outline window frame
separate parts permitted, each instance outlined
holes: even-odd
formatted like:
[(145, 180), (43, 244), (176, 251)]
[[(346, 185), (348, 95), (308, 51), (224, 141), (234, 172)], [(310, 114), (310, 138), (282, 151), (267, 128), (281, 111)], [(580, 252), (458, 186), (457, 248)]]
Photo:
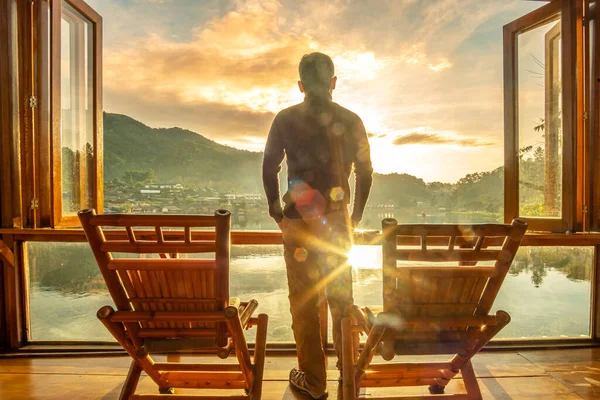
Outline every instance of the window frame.
[[(51, 137), (50, 164), (52, 189), (51, 190), (52, 227), (56, 228), (81, 226), (76, 215), (63, 215), (62, 184), (62, 171), (61, 126), (62, 113), (61, 106), (61, 37), (62, 15), (62, 1), (67, 3), (91, 22), (93, 26), (93, 52), (94, 58), (92, 66), (93, 74), (93, 146), (94, 150), (93, 159), (93, 172), (86, 172), (91, 178), (92, 207), (99, 213), (103, 213), (103, 146), (102, 73), (102, 17), (82, 0), (58, 0), (51, 3), (51, 35), (50, 39), (51, 53), (50, 62), (51, 92), (51, 128), (50, 133)], [(86, 190), (85, 178), (81, 176), (79, 189), (83, 194)]]
[[(588, 168), (588, 178), (592, 183), (587, 193), (591, 198), (590, 202), (589, 217), (590, 222), (589, 226), (592, 231), (600, 231), (600, 184), (595, 184), (592, 182), (600, 182), (600, 81), (600, 14), (598, 11), (598, 2), (596, 1), (592, 7), (589, 1), (586, 0), (587, 6), (587, 44), (588, 48), (585, 54), (589, 55), (588, 60), (588, 67), (591, 75), (587, 81), (591, 87), (586, 93), (588, 97), (587, 101), (588, 115), (586, 122), (589, 130), (588, 141), (586, 148), (588, 152), (591, 165)], [(589, 21), (594, 20), (594, 33), (589, 33)]]
[[(581, 55), (577, 31), (579, 16), (578, 7), (565, 0), (554, 0), (549, 3), (505, 25), (503, 30), (504, 46), (504, 133), (505, 145), (504, 181), (505, 222), (509, 223), (515, 218), (521, 218), (529, 224), (529, 230), (562, 233), (571, 233), (582, 229), (583, 213), (582, 179), (577, 146), (583, 135), (583, 115), (582, 104), (578, 102), (582, 96)], [(518, 92), (517, 39), (519, 34), (532, 30), (555, 18), (558, 14), (561, 26), (562, 34), (561, 46), (562, 56), (560, 61), (562, 66), (562, 122), (563, 126), (562, 165), (562, 201), (560, 218), (536, 217), (519, 216), (519, 161)]]
[[(109, 346), (99, 351), (106, 353), (111, 351), (110, 346), (119, 347), (111, 342), (97, 341), (55, 341), (31, 340), (29, 301), (29, 266), (27, 254), (27, 244), (31, 242), (86, 243), (87, 239), (82, 229), (6, 229), (0, 228), (0, 240), (7, 240), (11, 243), (15, 253), (15, 267), (24, 272), (12, 292), (21, 299), (13, 304), (19, 311), (13, 315), (19, 315), (20, 327), (12, 326), (13, 336), (19, 338), (19, 344), (16, 348), (23, 348), (22, 352), (27, 352), (26, 346), (47, 346), (49, 350), (54, 346), (80, 346), (78, 351), (84, 346)], [(550, 347), (581, 345), (592, 345), (600, 339), (600, 297), (598, 293), (600, 277), (598, 273), (599, 263), (600, 234), (554, 234), (526, 233), (520, 247), (593, 247), (592, 274), (590, 278), (590, 298), (589, 337), (502, 339), (494, 339), (490, 345), (495, 348), (526, 348), (543, 345)], [(231, 231), (231, 246), (244, 245), (283, 245), (281, 231)], [(354, 243), (358, 245), (378, 245), (382, 237), (381, 231), (354, 232)], [(286, 350), (293, 351), (295, 345), (291, 342), (271, 342), (266, 345), (268, 350)], [(334, 347), (327, 335), (328, 324), (327, 319), (323, 317), (323, 341), (329, 351)], [(115, 232), (114, 236), (123, 236), (124, 232)], [(154, 231), (148, 231), (148, 235), (152, 235)]]

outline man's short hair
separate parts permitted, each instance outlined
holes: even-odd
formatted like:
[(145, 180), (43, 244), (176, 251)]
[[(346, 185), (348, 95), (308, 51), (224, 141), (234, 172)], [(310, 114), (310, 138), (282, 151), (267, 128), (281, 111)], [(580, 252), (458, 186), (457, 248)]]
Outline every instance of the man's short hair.
[(303, 55), (299, 65), (299, 71), (300, 79), (306, 92), (315, 91), (323, 91), (328, 90), (331, 80), (335, 74), (333, 61), (328, 55), (317, 52)]

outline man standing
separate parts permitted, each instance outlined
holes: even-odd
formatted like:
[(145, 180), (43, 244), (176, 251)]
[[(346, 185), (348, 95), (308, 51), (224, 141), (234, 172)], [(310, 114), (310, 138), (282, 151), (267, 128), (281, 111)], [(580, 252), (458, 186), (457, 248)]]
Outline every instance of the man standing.
[[(324, 286), (332, 317), (333, 341), (338, 360), (337, 365), (341, 371), (341, 319), (350, 314), (353, 303), (351, 267), (347, 265), (347, 254), (351, 246), (353, 229), (360, 222), (372, 184), (372, 169), (369, 144), (363, 123), (357, 115), (333, 102), (331, 96), (337, 82), (331, 57), (321, 53), (311, 53), (303, 57), (299, 66), (299, 89), (305, 96), (304, 102), (281, 111), (274, 119), (266, 144), (263, 163), (263, 180), (271, 216), (278, 224), (283, 233), (284, 255), (287, 271), (292, 327), (296, 343), (299, 366), (290, 372), (290, 385), (316, 399), (327, 397), (326, 384), (326, 358), (322, 344), (319, 318), (318, 293)], [(281, 206), (278, 175), (285, 155), (287, 157), (288, 177), (288, 189), (283, 197), (284, 207)], [(353, 208), (350, 216), (348, 209), (350, 198), (349, 177), (353, 165), (356, 179)]]

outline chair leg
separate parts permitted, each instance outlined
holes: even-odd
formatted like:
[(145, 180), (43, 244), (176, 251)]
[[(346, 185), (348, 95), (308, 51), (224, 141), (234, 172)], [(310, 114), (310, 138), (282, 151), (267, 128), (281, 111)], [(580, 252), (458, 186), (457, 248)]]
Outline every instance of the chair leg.
[(352, 328), (352, 322), (350, 317), (347, 317), (341, 320), (342, 330), (342, 364), (343, 382), (342, 384), (343, 400), (354, 400), (356, 397), (356, 383), (354, 380), (354, 356)]
[(130, 397), (135, 394), (140, 375), (142, 370), (140, 366), (136, 362), (135, 360), (132, 360), (129, 370), (128, 375), (124, 383), (119, 399), (122, 400), (129, 400)]
[(254, 352), (254, 365), (252, 377), (250, 396), (250, 400), (260, 400), (262, 395), (262, 388), (266, 350), (268, 317), (265, 313), (258, 316), (258, 322), (256, 338), (256, 344)]
[(471, 359), (465, 363), (461, 369), (461, 372), (467, 393), (470, 399), (475, 400), (482, 400), (482, 397), (478, 383), (472, 366)]

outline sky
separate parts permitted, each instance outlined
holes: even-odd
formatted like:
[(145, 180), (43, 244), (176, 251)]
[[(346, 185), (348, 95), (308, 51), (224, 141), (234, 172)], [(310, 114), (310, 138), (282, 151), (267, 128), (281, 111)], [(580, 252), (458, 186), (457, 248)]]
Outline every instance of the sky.
[[(104, 39), (104, 111), (128, 115), (152, 127), (183, 127), (221, 143), (248, 150), (261, 151), (273, 118), (279, 110), (302, 101), (303, 96), (297, 88), (298, 62), (304, 54), (316, 51), (326, 52), (334, 59), (338, 81), (333, 100), (355, 112), (362, 118), (369, 133), (375, 172), (383, 173), (408, 173), (428, 181), (454, 182), (469, 173), (495, 169), (503, 164), (503, 117), (502, 26), (545, 3), (517, 0), (304, 0), (86, 0), (103, 17)], [(542, 103), (520, 123), (535, 126), (535, 114)]]

